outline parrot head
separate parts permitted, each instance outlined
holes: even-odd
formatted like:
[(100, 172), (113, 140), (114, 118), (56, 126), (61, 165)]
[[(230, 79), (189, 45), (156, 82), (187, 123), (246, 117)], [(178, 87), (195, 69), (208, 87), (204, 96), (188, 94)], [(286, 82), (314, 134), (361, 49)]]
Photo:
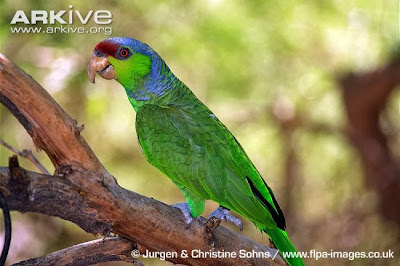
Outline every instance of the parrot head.
[(90, 81), (94, 84), (96, 74), (97, 74), (106, 79), (115, 79), (125, 87), (130, 85), (129, 83), (143, 79), (151, 72), (152, 59), (156, 54), (149, 46), (135, 39), (124, 37), (114, 37), (102, 41), (96, 45), (92, 54), (88, 67), (88, 73)]
[(115, 79), (124, 87), (131, 103), (135, 108), (146, 103), (154, 103), (167, 94), (171, 95), (175, 93), (175, 89), (183, 84), (170, 70), (162, 58), (151, 48), (146, 44), (134, 39), (125, 37), (114, 37), (102, 41), (96, 45), (92, 54), (88, 67), (88, 75), (91, 82), (94, 83), (96, 74), (106, 79)]

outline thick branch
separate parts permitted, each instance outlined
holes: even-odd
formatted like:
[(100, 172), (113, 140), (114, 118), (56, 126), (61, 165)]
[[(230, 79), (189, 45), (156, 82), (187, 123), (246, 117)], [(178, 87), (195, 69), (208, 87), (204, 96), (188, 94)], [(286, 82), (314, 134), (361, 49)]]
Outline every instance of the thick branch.
[[(200, 219), (201, 223), (194, 222), (187, 230), (180, 210), (154, 200), (121, 188), (103, 167), (79, 133), (80, 129), (76, 124), (55, 102), (48, 93), (28, 76), (4, 57), (0, 57), (0, 100), (18, 119), (32, 137), (36, 145), (46, 151), (56, 168), (56, 176), (50, 176), (26, 171), (18, 166), (16, 159), (10, 161), (10, 168), (0, 168), (0, 189), (7, 198), (11, 209), (23, 212), (36, 212), (59, 217), (73, 222), (88, 232), (106, 235), (112, 232), (134, 241), (144, 249), (155, 251), (176, 251), (179, 255), (182, 250), (200, 249), (204, 251), (221, 250), (238, 252), (240, 250), (269, 252), (275, 254), (275, 250), (254, 242), (223, 227), (214, 228), (213, 224), (204, 227), (204, 219)], [(248, 258), (244, 259), (234, 258), (202, 259), (186, 258), (172, 258), (167, 260), (172, 262), (193, 265), (270, 265), (285, 264), (278, 255), (276, 260)]]
[(11, 111), (31, 136), (37, 148), (44, 150), (52, 161), (56, 169), (61, 166), (70, 165), (76, 165), (92, 171), (100, 171), (103, 167), (84, 139), (80, 135), (81, 128), (77, 126), (77, 122), (69, 117), (68, 115), (41, 86), (28, 75), (11, 62), (0, 53), (0, 102)]
[[(198, 249), (208, 251), (212, 249), (229, 251), (252, 250), (268, 252), (274, 255), (277, 251), (251, 241), (223, 227), (219, 227), (212, 231), (213, 227), (204, 226), (205, 220), (201, 219), (199, 223), (195, 222), (187, 230), (182, 219), (177, 219), (181, 214), (179, 210), (152, 199), (137, 194), (124, 189), (117, 185), (107, 186), (101, 180), (93, 176), (88, 179), (97, 181), (92, 183), (83, 183), (79, 186), (74, 185), (68, 177), (50, 176), (26, 171), (18, 166), (15, 157), (10, 162), (10, 168), (0, 168), (0, 190), (6, 195), (10, 209), (22, 212), (36, 212), (59, 217), (74, 222), (86, 231), (107, 235), (110, 231), (133, 240), (150, 250), (157, 251), (176, 251)], [(219, 259), (207, 260), (181, 259), (170, 259), (171, 262), (199, 265), (221, 264), (225, 265), (235, 263), (257, 265), (266, 265), (266, 260), (248, 259)], [(78, 175), (83, 179), (87, 179), (87, 173), (74, 172), (69, 175)], [(269, 261), (271, 265), (275, 262)]]
[(101, 239), (88, 242), (77, 245), (61, 250), (55, 252), (39, 258), (31, 259), (14, 264), (12, 266), (23, 266), (27, 265), (31, 266), (50, 265), (90, 265), (104, 262), (115, 261), (121, 261), (133, 263), (138, 266), (144, 265), (139, 261), (132, 258), (131, 253), (132, 250), (137, 248), (133, 242), (119, 237), (108, 237), (110, 238)]

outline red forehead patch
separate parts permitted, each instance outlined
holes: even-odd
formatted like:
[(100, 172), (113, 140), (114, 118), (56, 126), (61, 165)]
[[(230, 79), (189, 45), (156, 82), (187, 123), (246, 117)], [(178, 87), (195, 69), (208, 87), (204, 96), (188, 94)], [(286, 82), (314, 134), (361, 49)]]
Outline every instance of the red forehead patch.
[(119, 45), (113, 42), (107, 41), (103, 41), (99, 43), (98, 43), (95, 48), (94, 50), (97, 50), (106, 55), (113, 56), (113, 58), (115, 54), (119, 47)]

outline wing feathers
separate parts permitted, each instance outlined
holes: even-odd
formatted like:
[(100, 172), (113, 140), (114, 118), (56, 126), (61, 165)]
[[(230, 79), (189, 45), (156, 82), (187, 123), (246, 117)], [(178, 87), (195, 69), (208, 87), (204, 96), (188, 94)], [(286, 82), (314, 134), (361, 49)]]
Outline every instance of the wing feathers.
[(251, 220), (260, 228), (279, 226), (285, 225), (283, 215), (272, 193), (251, 162), (240, 145), (223, 124), (214, 116), (209, 116), (213, 113), (205, 106), (200, 101), (196, 107), (183, 109), (172, 105), (167, 108), (147, 104), (137, 110), (136, 128), (140, 144), (148, 161), (163, 172), (174, 181), (189, 189), (198, 196), (205, 199), (211, 199)]

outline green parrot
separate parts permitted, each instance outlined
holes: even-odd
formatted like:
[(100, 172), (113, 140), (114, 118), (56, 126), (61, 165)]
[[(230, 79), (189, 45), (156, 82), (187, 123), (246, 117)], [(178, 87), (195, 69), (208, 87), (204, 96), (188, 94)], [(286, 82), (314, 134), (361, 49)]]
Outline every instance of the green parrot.
[[(181, 210), (187, 224), (204, 212), (205, 200), (213, 200), (221, 206), (209, 215), (233, 223), (242, 229), (242, 221), (230, 214), (230, 209), (252, 221), (256, 227), (267, 233), (280, 252), (297, 252), (285, 231), (285, 219), (271, 189), (263, 179), (239, 143), (226, 127), (192, 92), (187, 86), (174, 75), (161, 57), (146, 44), (131, 38), (113, 37), (96, 44), (88, 66), (89, 80), (94, 84), (96, 73), (106, 79), (115, 79), (124, 87), (130, 102), (136, 112), (136, 130), (139, 144), (147, 161), (169, 177), (182, 192), (187, 202), (172, 205)], [(300, 258), (285, 258), (290, 265), (305, 265)]]

